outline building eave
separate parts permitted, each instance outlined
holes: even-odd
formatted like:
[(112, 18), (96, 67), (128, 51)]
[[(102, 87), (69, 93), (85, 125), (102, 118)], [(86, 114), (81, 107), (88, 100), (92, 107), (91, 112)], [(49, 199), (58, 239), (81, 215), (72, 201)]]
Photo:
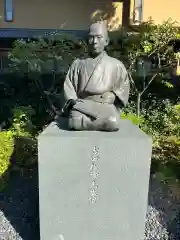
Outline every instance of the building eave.
[(37, 29), (19, 28), (0, 28), (0, 38), (34, 38), (40, 36), (46, 36), (50, 34), (55, 32), (59, 33), (72, 34), (76, 36), (76, 37), (80, 37), (83, 38), (87, 36), (87, 31), (85, 30), (67, 30), (49, 29)]

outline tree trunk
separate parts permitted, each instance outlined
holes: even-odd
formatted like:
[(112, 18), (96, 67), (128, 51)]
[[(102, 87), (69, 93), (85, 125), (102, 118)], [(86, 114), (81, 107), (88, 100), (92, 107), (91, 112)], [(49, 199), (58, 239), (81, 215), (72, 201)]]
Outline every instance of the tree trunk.
[(140, 116), (140, 111), (141, 97), (141, 93), (138, 93), (137, 98), (137, 113), (138, 121)]

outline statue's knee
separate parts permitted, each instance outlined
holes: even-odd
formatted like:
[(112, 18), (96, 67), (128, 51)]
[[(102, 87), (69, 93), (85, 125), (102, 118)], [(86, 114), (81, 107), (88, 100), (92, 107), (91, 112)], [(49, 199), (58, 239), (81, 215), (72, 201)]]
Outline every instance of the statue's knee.
[(77, 118), (73, 118), (69, 119), (68, 126), (69, 124), (69, 129), (80, 130), (81, 130), (82, 125), (82, 121), (81, 117)]
[(108, 123), (112, 131), (117, 131), (119, 128), (119, 120), (116, 118), (118, 117), (112, 116), (109, 118), (108, 119)]

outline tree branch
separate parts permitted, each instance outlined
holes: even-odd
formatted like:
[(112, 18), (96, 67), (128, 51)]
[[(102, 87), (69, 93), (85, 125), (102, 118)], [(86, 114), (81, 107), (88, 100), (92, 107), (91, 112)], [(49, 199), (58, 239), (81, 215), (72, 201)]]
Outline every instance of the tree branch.
[(55, 93), (53, 93), (48, 91), (44, 91), (45, 94), (51, 96), (58, 97), (58, 98), (62, 95)]
[(153, 76), (146, 86), (140, 94), (141, 95), (144, 93), (152, 82), (159, 73), (154, 74)]
[(142, 95), (147, 89), (152, 82), (159, 74), (164, 68), (169, 67), (168, 63), (167, 65), (164, 66), (159, 69), (158, 70), (152, 77), (151, 79), (143, 90), (140, 94)]
[(130, 80), (134, 87), (136, 93), (138, 93), (138, 91), (136, 87), (135, 83), (129, 71), (128, 73)]

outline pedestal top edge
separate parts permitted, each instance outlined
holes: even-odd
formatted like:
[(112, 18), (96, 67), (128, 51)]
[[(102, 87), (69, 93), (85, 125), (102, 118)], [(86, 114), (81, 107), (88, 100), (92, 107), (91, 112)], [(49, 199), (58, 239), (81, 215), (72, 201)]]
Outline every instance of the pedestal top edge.
[(120, 122), (120, 127), (119, 131), (115, 132), (110, 132), (90, 131), (75, 131), (69, 130), (65, 127), (63, 127), (63, 124), (60, 126), (55, 122), (50, 123), (38, 137), (39, 138), (47, 136), (62, 137), (73, 137), (77, 138), (82, 137), (91, 138), (91, 137), (95, 138), (98, 137), (109, 138), (141, 138), (147, 138), (151, 139), (151, 137), (149, 136), (144, 132), (137, 126), (133, 124), (130, 120), (125, 119), (121, 119)]

